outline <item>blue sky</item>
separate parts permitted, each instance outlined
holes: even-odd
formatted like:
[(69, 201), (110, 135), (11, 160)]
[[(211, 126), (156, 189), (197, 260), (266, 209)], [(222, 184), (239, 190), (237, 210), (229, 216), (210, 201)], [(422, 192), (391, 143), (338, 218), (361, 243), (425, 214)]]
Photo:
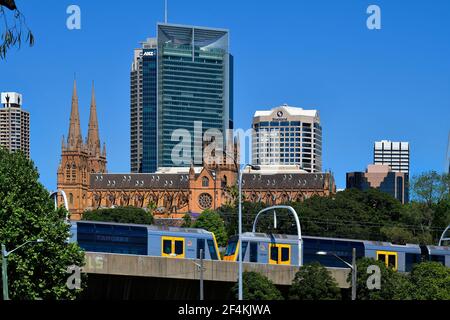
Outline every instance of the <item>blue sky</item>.
[[(230, 30), (232, 52), (235, 57), (235, 123), (238, 128), (248, 129), (255, 110), (271, 108), (286, 103), (294, 106), (320, 109), (324, 133), (324, 168), (334, 172), (339, 187), (345, 187), (345, 172), (362, 171), (372, 160), (373, 141), (382, 139), (405, 140), (411, 142), (411, 165), (413, 175), (428, 170), (443, 171), (450, 119), (450, 1), (362, 0), (293, 0), (265, 1), (169, 0), (169, 22), (173, 23), (225, 28)], [(36, 45), (31, 48), (24, 46), (19, 50), (13, 49), (5, 60), (0, 62), (0, 91), (17, 91), (23, 94), (24, 106), (31, 114), (31, 154), (41, 174), (41, 180), (48, 189), (56, 188), (56, 174), (61, 152), (61, 139), (68, 131), (72, 83), (75, 71), (77, 77), (82, 130), (85, 138), (88, 123), (91, 81), (95, 80), (101, 140), (107, 143), (109, 172), (129, 172), (129, 73), (134, 49), (143, 39), (155, 35), (156, 24), (164, 19), (164, 0), (131, 0), (121, 3), (103, 0), (39, 1), (16, 0), (36, 38)], [(366, 9), (371, 4), (380, 5), (382, 12), (382, 30), (369, 31), (366, 26)], [(81, 7), (82, 29), (70, 31), (66, 27), (66, 9), (71, 3)]]

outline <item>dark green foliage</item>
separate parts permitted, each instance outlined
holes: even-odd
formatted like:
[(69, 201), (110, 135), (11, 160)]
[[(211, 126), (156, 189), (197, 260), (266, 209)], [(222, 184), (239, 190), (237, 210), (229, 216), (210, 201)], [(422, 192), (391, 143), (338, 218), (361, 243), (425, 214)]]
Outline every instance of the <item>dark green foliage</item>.
[(296, 274), (289, 293), (289, 300), (340, 300), (341, 296), (340, 289), (329, 271), (318, 263), (314, 263), (301, 267), (300, 269)]
[(69, 266), (74, 265), (81, 267), (84, 265), (84, 254), (76, 244), (67, 244), (66, 240), (70, 237), (70, 227), (62, 220), (65, 215), (64, 210), (55, 211), (53, 202), (49, 194), (38, 180), (39, 176), (34, 164), (21, 153), (12, 153), (0, 148), (0, 242), (6, 245), (6, 249), (10, 251), (28, 241), (33, 241), (39, 239), (44, 239), (46, 243), (25, 246), (9, 256), (8, 261), (8, 271), (10, 294), (10, 298), (14, 299), (31, 300), (39, 298), (46, 299), (73, 299), (80, 295), (80, 290), (72, 291), (67, 288), (66, 283), (69, 276), (66, 272)]
[(415, 266), (409, 276), (408, 275), (410, 285), (406, 295), (404, 294), (398, 297), (402, 299), (423, 300), (450, 300), (450, 268), (446, 267), (439, 263), (435, 262), (425, 262)]
[[(348, 238), (383, 241), (387, 241), (400, 244), (408, 243), (427, 244), (436, 244), (442, 232), (450, 222), (450, 199), (447, 197), (429, 206), (423, 203), (415, 203), (404, 205), (386, 193), (373, 189), (366, 191), (350, 189), (329, 197), (314, 196), (300, 203), (289, 203), (299, 215), (303, 235), (327, 237)], [(277, 210), (277, 229), (274, 228), (273, 213), (269, 212), (262, 215), (257, 225), (257, 231), (269, 233), (288, 234), (297, 234), (295, 220), (287, 210)], [(226, 205), (217, 210), (225, 222), (228, 237), (237, 234), (238, 219), (237, 207)], [(262, 203), (243, 202), (243, 232), (251, 232), (256, 214), (267, 206)]]
[(192, 219), (190, 214), (185, 214), (183, 217), (183, 223), (182, 227), (186, 228), (190, 228), (192, 225)]
[[(386, 300), (399, 299), (403, 292), (407, 291), (409, 286), (409, 282), (405, 275), (395, 271), (391, 268), (387, 268), (383, 262), (368, 258), (364, 258), (357, 261), (357, 300)], [(372, 275), (367, 273), (368, 268), (373, 265), (380, 267), (381, 276), (380, 280), (381, 280), (380, 290), (368, 290), (367, 279)], [(347, 280), (351, 284), (351, 273)]]
[[(259, 300), (284, 300), (280, 292), (272, 282), (268, 278), (261, 274), (256, 272), (243, 272), (243, 296), (244, 300), (258, 301)], [(232, 289), (233, 294), (237, 299), (238, 295), (238, 283)]]
[(210, 210), (205, 210), (198, 218), (193, 224), (192, 228), (204, 229), (211, 232), (215, 235), (218, 245), (222, 247), (226, 246), (227, 240), (227, 236), (224, 222), (220, 216), (216, 211)]
[(99, 209), (85, 212), (83, 216), (83, 220), (96, 221), (121, 223), (140, 224), (150, 225), (153, 224), (153, 217), (151, 213), (145, 210), (140, 208), (130, 207), (116, 207), (118, 208)]
[(425, 204), (429, 206), (436, 204), (445, 199), (449, 199), (450, 189), (450, 174), (445, 174), (441, 175), (434, 171), (424, 173), (413, 178), (411, 186), (413, 198), (417, 201)]

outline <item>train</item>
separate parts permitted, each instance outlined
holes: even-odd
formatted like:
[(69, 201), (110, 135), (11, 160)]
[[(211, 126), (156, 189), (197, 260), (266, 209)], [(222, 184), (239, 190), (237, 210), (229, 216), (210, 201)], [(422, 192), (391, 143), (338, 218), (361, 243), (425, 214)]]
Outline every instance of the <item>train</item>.
[[(425, 261), (437, 261), (450, 268), (450, 247), (422, 246), (410, 244), (404, 245), (398, 245), (386, 242), (305, 236), (302, 237), (302, 249), (298, 249), (298, 236), (246, 232), (242, 234), (242, 244), (243, 261), (250, 263), (285, 265), (298, 266), (301, 257), (303, 264), (317, 262), (326, 267), (335, 268), (347, 268), (347, 264), (333, 256), (336, 255), (345, 261), (352, 262), (353, 248), (356, 248), (356, 259), (366, 257), (382, 261), (389, 267), (400, 272), (410, 272), (415, 264)], [(71, 236), (69, 242), (76, 242), (84, 251), (108, 253), (164, 257), (182, 259), (198, 259), (202, 256), (205, 260), (222, 260), (214, 233), (201, 229), (157, 226), (88, 221), (72, 221), (71, 226)], [(223, 261), (238, 262), (240, 245), (238, 236), (233, 236), (229, 240), (223, 254)]]
[[(289, 265), (299, 265), (299, 254), (303, 254), (303, 265), (317, 262), (326, 267), (337, 268), (348, 268), (344, 262), (338, 259), (335, 255), (347, 262), (351, 263), (353, 255), (353, 248), (356, 248), (356, 259), (366, 257), (385, 262), (386, 266), (400, 272), (410, 272), (415, 264), (425, 261), (434, 261), (439, 262), (450, 268), (450, 247), (422, 246), (410, 244), (398, 245), (386, 242), (318, 237), (302, 236), (302, 250), (298, 250), (298, 236), (257, 233), (242, 233), (242, 254), (244, 262), (268, 264)], [(229, 239), (223, 260), (228, 261), (238, 261), (240, 247), (237, 235)]]
[(147, 225), (113, 223), (107, 222), (80, 221), (71, 222), (69, 242), (78, 244), (83, 250), (90, 252), (95, 252), (149, 256), (156, 256), (183, 259), (200, 259), (201, 255), (205, 260), (220, 260), (220, 255), (216, 239), (214, 234), (205, 230), (201, 229), (170, 227)]

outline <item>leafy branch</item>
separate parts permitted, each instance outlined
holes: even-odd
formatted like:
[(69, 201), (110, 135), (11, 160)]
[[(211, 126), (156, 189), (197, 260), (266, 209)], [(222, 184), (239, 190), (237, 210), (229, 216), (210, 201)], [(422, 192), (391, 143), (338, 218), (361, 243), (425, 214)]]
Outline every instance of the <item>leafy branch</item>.
[[(35, 41), (34, 36), (32, 32), (26, 23), (25, 17), (20, 11), (15, 4), (14, 0), (0, 0), (0, 19), (3, 18), (4, 30), (1, 35), (0, 52), (0, 59), (5, 59), (6, 55), (10, 48), (17, 45), (19, 49), (24, 39), (31, 46), (33, 46)], [(13, 23), (11, 26), (8, 22), (7, 14), (5, 8), (13, 12)]]

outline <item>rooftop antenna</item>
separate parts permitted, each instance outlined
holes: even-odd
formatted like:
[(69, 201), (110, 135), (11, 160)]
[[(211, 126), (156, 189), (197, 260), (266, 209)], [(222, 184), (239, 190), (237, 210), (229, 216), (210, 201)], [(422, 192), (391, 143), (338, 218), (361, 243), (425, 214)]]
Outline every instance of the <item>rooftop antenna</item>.
[(448, 140), (448, 144), (446, 156), (446, 163), (445, 167), (446, 166), (445, 170), (449, 175), (450, 173), (450, 131), (449, 133)]
[(168, 19), (168, 0), (165, 0), (165, 22), (167, 25)]

